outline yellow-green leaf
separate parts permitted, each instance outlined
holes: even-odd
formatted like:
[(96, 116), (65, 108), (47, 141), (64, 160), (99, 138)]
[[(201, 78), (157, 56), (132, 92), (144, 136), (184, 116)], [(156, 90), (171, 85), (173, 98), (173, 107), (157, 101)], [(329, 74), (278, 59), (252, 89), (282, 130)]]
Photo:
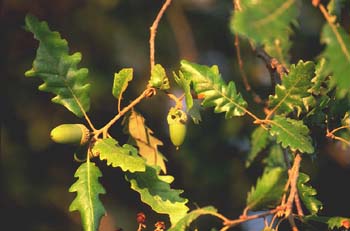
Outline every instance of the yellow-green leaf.
[(69, 192), (76, 192), (77, 194), (75, 198), (69, 207), (69, 211), (74, 211), (78, 210), (80, 213), (84, 231), (96, 231), (98, 230), (101, 217), (105, 214), (105, 210), (103, 205), (99, 198), (99, 194), (105, 194), (105, 190), (102, 185), (98, 182), (98, 178), (102, 176), (102, 174), (99, 169), (94, 163), (87, 160), (88, 161), (80, 165), (76, 172), (74, 176), (80, 178), (69, 188)]
[(128, 171), (132, 172), (139, 171), (145, 171), (145, 160), (137, 155), (137, 150), (133, 146), (126, 144), (122, 146), (119, 146), (118, 142), (112, 138), (105, 139), (98, 139), (93, 147), (92, 152), (98, 154), (100, 159), (107, 161), (107, 165), (111, 165), (114, 167), (120, 167), (124, 171)]
[(132, 80), (133, 76), (133, 69), (131, 68), (125, 68), (114, 74), (114, 79), (112, 91), (113, 96), (117, 99), (120, 99), (123, 93), (127, 88), (128, 86), (128, 82)]

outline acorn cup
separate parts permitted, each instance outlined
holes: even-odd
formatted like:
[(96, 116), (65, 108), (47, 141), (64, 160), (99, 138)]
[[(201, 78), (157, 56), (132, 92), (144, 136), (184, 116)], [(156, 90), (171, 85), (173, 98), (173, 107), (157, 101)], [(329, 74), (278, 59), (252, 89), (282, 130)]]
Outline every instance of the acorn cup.
[(51, 138), (54, 142), (62, 144), (75, 144), (81, 146), (82, 146), (88, 142), (90, 138), (90, 131), (82, 124), (63, 124), (54, 128), (51, 132)]
[(170, 138), (174, 146), (176, 146), (176, 149), (180, 149), (179, 148), (183, 143), (186, 136), (187, 128), (186, 129), (187, 116), (185, 112), (179, 109), (175, 108), (171, 108), (167, 116), (167, 121), (169, 126), (169, 130)]

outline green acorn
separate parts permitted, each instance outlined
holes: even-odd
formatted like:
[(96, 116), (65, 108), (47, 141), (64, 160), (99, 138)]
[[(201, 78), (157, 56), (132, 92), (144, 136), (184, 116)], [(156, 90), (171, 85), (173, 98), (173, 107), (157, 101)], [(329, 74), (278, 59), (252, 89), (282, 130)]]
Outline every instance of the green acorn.
[(169, 130), (170, 138), (172, 142), (177, 149), (178, 149), (180, 145), (182, 145), (186, 136), (187, 127), (186, 129), (187, 116), (186, 113), (179, 109), (173, 108), (171, 108), (169, 112), (167, 117), (167, 121), (169, 126)]
[(90, 136), (90, 131), (82, 124), (63, 124), (54, 128), (51, 132), (51, 138), (54, 142), (64, 144), (77, 144), (82, 145), (86, 144), (89, 140)]

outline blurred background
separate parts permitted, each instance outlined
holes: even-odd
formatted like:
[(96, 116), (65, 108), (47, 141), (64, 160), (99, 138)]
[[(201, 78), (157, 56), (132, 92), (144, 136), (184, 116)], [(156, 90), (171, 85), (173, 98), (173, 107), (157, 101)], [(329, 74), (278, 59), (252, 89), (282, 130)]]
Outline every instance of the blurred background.
[[(69, 205), (76, 195), (68, 192), (68, 188), (75, 182), (74, 173), (79, 165), (72, 157), (77, 147), (55, 144), (49, 138), (49, 131), (59, 124), (83, 122), (61, 106), (50, 102), (54, 95), (36, 90), (42, 80), (25, 78), (24, 72), (30, 69), (38, 44), (31, 34), (23, 30), (25, 14), (30, 13), (47, 22), (52, 30), (58, 31), (68, 41), (71, 53), (79, 51), (84, 57), (79, 67), (87, 67), (92, 88), (90, 116), (96, 127), (100, 127), (110, 120), (116, 112), (116, 103), (111, 93), (114, 73), (125, 67), (134, 67), (134, 78), (124, 96), (124, 105), (142, 92), (149, 78), (149, 29), (163, 2), (159, 0), (31, 0), (2, 0), (1, 5), (1, 42), (0, 46), (1, 56), (1, 125), (0, 190), (1, 230), (50, 231), (63, 230), (69, 231), (82, 230), (79, 212), (68, 212)], [(167, 158), (168, 174), (175, 176), (174, 188), (184, 189), (183, 196), (190, 199), (188, 206), (192, 209), (212, 204), (223, 214), (231, 218), (237, 218), (244, 208), (247, 193), (263, 170), (257, 161), (248, 170), (244, 166), (245, 156), (249, 150), (250, 133), (254, 129), (251, 119), (247, 117), (225, 120), (224, 115), (211, 113), (213, 109), (202, 111), (202, 122), (198, 125), (188, 123), (188, 134), (184, 144), (177, 152), (170, 142), (167, 129), (166, 115), (172, 104), (164, 94), (160, 93), (138, 105), (136, 109), (145, 116), (147, 124), (165, 144), (160, 148)], [(232, 11), (232, 0), (174, 0), (160, 23), (156, 39), (156, 62), (166, 67), (170, 77), (178, 69), (180, 60), (185, 59), (207, 65), (217, 64), (225, 80), (233, 80), (248, 102), (250, 111), (263, 116), (261, 106), (255, 104), (250, 94), (245, 93), (237, 63), (234, 37), (229, 29), (229, 21)], [(350, 151), (340, 149), (338, 145), (321, 138), (316, 159), (304, 158), (302, 170), (311, 176), (311, 184), (318, 190), (318, 198), (324, 203), (323, 216), (350, 216), (350, 190), (348, 186), (350, 177)], [(148, 206), (141, 203), (139, 194), (131, 190), (121, 171), (96, 161), (104, 176), (100, 180), (108, 193), (100, 196), (108, 213), (102, 220), (100, 231), (114, 231), (121, 227), (125, 231), (137, 230), (136, 213), (143, 211), (147, 217), (148, 230), (153, 230), (153, 224), (159, 220), (168, 222), (167, 217), (152, 212)], [(308, 2), (301, 8), (299, 26), (292, 37), (294, 44), (291, 50), (291, 61), (314, 59), (323, 48), (319, 42), (319, 34), (324, 21), (319, 12)], [(272, 92), (269, 75), (264, 65), (252, 52), (246, 40), (241, 39), (241, 49), (245, 70), (255, 91), (265, 98)], [(213, 227), (220, 227), (219, 221), (214, 218), (202, 217), (192, 227), (205, 231)], [(111, 130), (112, 135), (123, 143), (127, 138), (122, 132), (122, 126), (118, 122)], [(245, 224), (231, 230), (259, 230), (256, 225)], [(182, 93), (174, 88), (173, 93), (178, 95)]]

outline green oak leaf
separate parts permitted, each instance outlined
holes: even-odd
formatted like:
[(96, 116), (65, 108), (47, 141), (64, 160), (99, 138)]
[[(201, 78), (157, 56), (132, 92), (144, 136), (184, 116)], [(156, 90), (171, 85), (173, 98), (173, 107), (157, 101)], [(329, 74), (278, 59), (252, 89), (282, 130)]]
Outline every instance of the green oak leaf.
[(277, 167), (264, 172), (261, 178), (258, 179), (255, 187), (253, 186), (251, 190), (248, 194), (247, 201), (247, 207), (251, 210), (256, 210), (265, 209), (276, 205), (280, 202), (284, 189), (285, 184), (288, 178), (287, 173), (284, 169)]
[(231, 118), (234, 116), (240, 116), (244, 115), (246, 111), (247, 103), (237, 91), (235, 85), (232, 81), (227, 85), (221, 77), (217, 66), (208, 67), (208, 66), (191, 63), (182, 59), (181, 64), (181, 71), (187, 80), (189, 80), (192, 82), (194, 91), (199, 95), (205, 99), (202, 102), (202, 106), (207, 107), (214, 107), (214, 112), (219, 113), (225, 112), (225, 118)]
[(251, 138), (251, 149), (247, 156), (245, 163), (245, 166), (248, 168), (254, 160), (259, 153), (268, 145), (268, 140), (269, 134), (268, 130), (260, 126), (261, 127), (257, 127), (252, 133)]
[(241, 0), (240, 5), (241, 9), (236, 9), (234, 12), (230, 23), (231, 31), (247, 37), (253, 41), (258, 45), (263, 45), (265, 49), (271, 56), (276, 58), (283, 63), (288, 63), (288, 51), (291, 45), (289, 37), (292, 32), (291, 25), (295, 24), (298, 14), (297, 0), (273, 0), (275, 1), (258, 0), (254, 1), (250, 0)]
[(133, 78), (133, 69), (131, 68), (125, 68), (114, 74), (114, 79), (112, 91), (113, 96), (117, 99), (120, 99), (124, 91), (127, 89), (129, 81), (131, 81)]
[(99, 194), (105, 194), (105, 190), (102, 185), (98, 182), (98, 178), (102, 176), (102, 174), (99, 169), (94, 163), (87, 160), (88, 161), (80, 165), (76, 172), (74, 176), (79, 179), (69, 188), (69, 192), (76, 192), (77, 194), (75, 198), (69, 207), (69, 211), (74, 211), (78, 210), (81, 215), (82, 224), (85, 231), (96, 231), (98, 230), (101, 217), (105, 214), (105, 209), (99, 198)]
[(333, 75), (333, 80), (338, 89), (337, 92), (338, 97), (342, 98), (349, 92), (350, 86), (349, 75), (350, 77), (350, 36), (341, 26), (337, 25), (333, 25), (326, 24), (323, 28), (321, 35), (321, 42), (326, 45), (323, 55), (327, 60), (326, 64), (327, 68)]
[(88, 69), (84, 68), (78, 69), (77, 65), (81, 60), (81, 53), (74, 53), (73, 55), (69, 55), (67, 41), (61, 38), (59, 32), (52, 32), (49, 28), (46, 22), (41, 22), (33, 16), (27, 15), (25, 19), (26, 29), (34, 34), (34, 36), (39, 42), (39, 46), (37, 50), (36, 57), (33, 63), (33, 67), (24, 74), (28, 77), (39, 77), (45, 82), (39, 86), (39, 90), (52, 93), (57, 95), (52, 100), (52, 102), (62, 105), (77, 116), (81, 117), (90, 109), (90, 100), (89, 95), (90, 85), (87, 80), (88, 76)]
[(313, 62), (307, 61), (308, 62), (299, 61), (297, 65), (291, 65), (289, 74), (283, 76), (281, 84), (276, 85), (275, 90), (275, 95), (269, 97), (269, 107), (277, 113), (280, 114), (287, 114), (295, 110), (296, 110), (298, 115), (302, 112), (308, 111), (310, 104), (310, 100), (306, 100), (311, 97), (311, 103), (313, 98), (308, 90), (313, 86), (311, 81), (314, 76), (315, 67)]
[(326, 59), (322, 58), (323, 59), (320, 59), (316, 65), (315, 70), (315, 77), (311, 80), (312, 84), (312, 87), (307, 91), (315, 95), (324, 95), (330, 90), (329, 87), (328, 75), (324, 72), (326, 72)]
[(163, 176), (159, 176), (156, 169), (151, 167), (147, 166), (145, 172), (126, 173), (126, 179), (131, 183), (131, 188), (139, 193), (142, 201), (150, 206), (155, 212), (163, 214), (168, 214), (170, 218), (171, 223), (174, 224), (180, 220), (186, 214), (189, 209), (185, 204), (189, 201), (179, 196), (184, 190), (175, 190), (170, 187), (168, 179), (164, 180)]
[(166, 231), (186, 231), (186, 228), (188, 228), (192, 222), (198, 218), (199, 217), (205, 215), (210, 215), (214, 213), (217, 213), (217, 209), (211, 206), (206, 206), (208, 207), (199, 208), (194, 210), (187, 214), (182, 218), (175, 224), (174, 224)]
[(92, 149), (92, 152), (98, 154), (101, 160), (106, 160), (108, 165), (112, 165), (112, 167), (120, 167), (124, 171), (128, 171), (132, 172), (139, 171), (146, 171), (146, 165), (145, 160), (141, 157), (137, 155), (137, 149), (129, 144), (124, 144), (123, 146), (119, 146), (118, 142), (112, 138), (108, 138), (106, 139), (101, 139), (97, 140)]
[(177, 84), (184, 90), (185, 96), (186, 108), (188, 112), (193, 106), (193, 98), (191, 92), (191, 80), (186, 78), (182, 72), (179, 72), (179, 76), (178, 74), (177, 76), (175, 72), (173, 72), (174, 78)]
[(303, 153), (308, 153), (310, 154), (314, 152), (314, 148), (311, 142), (311, 139), (309, 135), (309, 130), (307, 126), (306, 127), (300, 119), (300, 121), (292, 119), (277, 115), (275, 115), (273, 119), (268, 122), (271, 126), (269, 130), (270, 134), (276, 137), (278, 143), (281, 143), (282, 147), (285, 148), (289, 147), (293, 151), (298, 150)]
[(306, 221), (314, 221), (327, 224), (330, 229), (340, 228), (344, 227), (345, 229), (349, 229), (350, 227), (350, 218), (344, 217), (329, 217), (313, 215), (307, 215), (309, 216), (305, 216), (304, 219)]
[(319, 201), (315, 196), (317, 195), (317, 191), (312, 187), (308, 185), (305, 184), (310, 181), (310, 177), (306, 174), (301, 172), (300, 171), (297, 183), (298, 192), (303, 203), (309, 211), (313, 215), (318, 213), (322, 208), (322, 202)]

